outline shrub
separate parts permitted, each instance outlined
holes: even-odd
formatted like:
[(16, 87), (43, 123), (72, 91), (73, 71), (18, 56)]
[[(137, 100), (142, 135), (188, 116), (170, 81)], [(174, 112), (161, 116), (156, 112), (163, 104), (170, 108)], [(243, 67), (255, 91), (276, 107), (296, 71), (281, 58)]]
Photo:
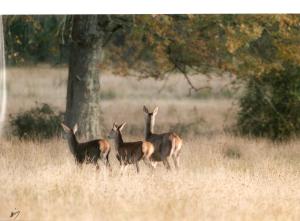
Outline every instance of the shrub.
[(243, 134), (270, 138), (273, 140), (284, 140), (296, 135), (299, 134), (300, 128), (300, 67), (290, 64), (284, 64), (285, 69), (281, 71), (272, 71), (259, 77), (252, 77), (249, 81), (244, 95), (240, 100), (240, 110), (238, 116), (238, 130)]
[(62, 119), (62, 113), (57, 113), (47, 104), (43, 104), (39, 107), (35, 107), (27, 111), (23, 112), (11, 117), (10, 124), (12, 128), (12, 133), (16, 136), (20, 138), (29, 139), (44, 139), (53, 137), (58, 135), (60, 128), (60, 123)]

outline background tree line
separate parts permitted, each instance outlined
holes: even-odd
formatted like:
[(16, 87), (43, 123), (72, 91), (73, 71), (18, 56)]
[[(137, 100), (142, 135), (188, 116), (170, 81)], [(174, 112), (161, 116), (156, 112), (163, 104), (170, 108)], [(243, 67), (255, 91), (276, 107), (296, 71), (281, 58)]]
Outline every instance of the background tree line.
[[(300, 81), (299, 65), (300, 61), (300, 15), (136, 15), (90, 15), (88, 16), (7, 16), (5, 21), (6, 56), (9, 65), (32, 64), (42, 62), (54, 64), (69, 64), (69, 74), (67, 112), (67, 120), (70, 125), (78, 121), (83, 125), (84, 134), (96, 134), (100, 123), (92, 126), (97, 118), (100, 100), (97, 96), (101, 87), (96, 79), (105, 68), (109, 68), (116, 74), (127, 76), (132, 74), (132, 70), (140, 74), (136, 77), (152, 77), (160, 80), (170, 73), (178, 73), (183, 74), (193, 90), (199, 90), (188, 77), (195, 74), (230, 73), (247, 86), (245, 92), (240, 99), (240, 109), (237, 122), (238, 129), (241, 133), (281, 140), (298, 135), (300, 129), (299, 125), (300, 117), (299, 111)], [(71, 101), (76, 93), (79, 99)]]

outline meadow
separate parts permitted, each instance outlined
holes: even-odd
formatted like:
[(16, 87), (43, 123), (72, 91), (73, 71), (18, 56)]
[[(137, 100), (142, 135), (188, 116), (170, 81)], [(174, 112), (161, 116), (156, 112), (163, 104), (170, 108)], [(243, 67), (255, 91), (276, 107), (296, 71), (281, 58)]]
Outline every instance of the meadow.
[(155, 129), (156, 133), (172, 130), (178, 133), (184, 140), (180, 169), (176, 171), (171, 161), (172, 171), (167, 171), (160, 163), (154, 172), (141, 163), (141, 173), (137, 175), (134, 167), (129, 167), (125, 174), (120, 174), (119, 166), (115, 158), (114, 147), (110, 157), (112, 172), (107, 171), (102, 164), (99, 172), (91, 165), (85, 165), (81, 168), (76, 167), (66, 141), (61, 137), (43, 141), (20, 140), (9, 135), (9, 116), (30, 108), (39, 103), (48, 103), (61, 112), (65, 109), (67, 74), (67, 68), (51, 68), (47, 66), (12, 68), (8, 69), (8, 116), (6, 128), (7, 135), (0, 140), (0, 220), (9, 220), (12, 211), (21, 211), (16, 220), (300, 220), (300, 138), (284, 143), (274, 143), (268, 140), (242, 137), (230, 133), (227, 128), (231, 128), (235, 121), (237, 109), (235, 93), (227, 87), (228, 80), (216, 76), (209, 80), (201, 75), (192, 78), (195, 85), (210, 86), (212, 90), (203, 90), (189, 96), (189, 86), (181, 75), (170, 76), (168, 81), (156, 81), (152, 79), (137, 80), (133, 77), (119, 77), (106, 73), (101, 76), (103, 129), (101, 137), (106, 137), (113, 123), (128, 122), (122, 134), (126, 141), (142, 139), (144, 120), (142, 106), (147, 105), (150, 109), (159, 106)]

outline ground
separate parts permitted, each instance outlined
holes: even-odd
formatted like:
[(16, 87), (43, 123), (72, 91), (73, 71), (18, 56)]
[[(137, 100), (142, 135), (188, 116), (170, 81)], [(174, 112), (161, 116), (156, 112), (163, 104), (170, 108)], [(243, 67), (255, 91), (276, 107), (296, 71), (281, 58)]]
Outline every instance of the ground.
[[(102, 79), (102, 95), (103, 129), (101, 137), (106, 136), (114, 121), (118, 123), (126, 121), (127, 125), (124, 129), (124, 139), (130, 141), (143, 139), (143, 119), (142, 105), (147, 105), (150, 109), (159, 106), (159, 110), (156, 123), (156, 132), (163, 132), (173, 130), (183, 137), (184, 142), (179, 170), (168, 171), (161, 165), (153, 172), (141, 162), (141, 174), (136, 174), (134, 167), (129, 168), (121, 177), (114, 151), (110, 157), (113, 169), (111, 173), (102, 166), (98, 172), (92, 165), (86, 165), (81, 168), (76, 167), (65, 140), (61, 137), (43, 141), (22, 141), (10, 136), (0, 139), (0, 220), (8, 219), (12, 211), (21, 211), (17, 220), (300, 220), (300, 140), (295, 140), (285, 143), (275, 144), (267, 140), (241, 137), (233, 135), (228, 129), (234, 124), (237, 109), (234, 94), (224, 89), (228, 81), (217, 78), (207, 82), (205, 77), (192, 78), (196, 85), (210, 84), (213, 89), (188, 96), (188, 86), (182, 77), (175, 75), (166, 82), (148, 79), (140, 81), (134, 78), (124, 78), (103, 74)], [(63, 68), (51, 68), (47, 66), (8, 69), (8, 112), (13, 115), (38, 103), (48, 103), (63, 111), (65, 107), (67, 69)], [(6, 124), (7, 132), (10, 126)]]

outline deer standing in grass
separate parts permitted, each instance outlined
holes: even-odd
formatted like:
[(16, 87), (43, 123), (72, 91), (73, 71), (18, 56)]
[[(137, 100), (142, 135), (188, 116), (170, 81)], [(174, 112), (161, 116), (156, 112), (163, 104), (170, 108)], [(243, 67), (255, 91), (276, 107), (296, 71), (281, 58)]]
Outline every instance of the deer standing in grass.
[(61, 124), (62, 127), (66, 133), (69, 146), (71, 152), (75, 158), (76, 163), (81, 164), (85, 161), (88, 163), (92, 163), (95, 164), (97, 169), (99, 169), (98, 161), (100, 158), (104, 162), (105, 166), (110, 168), (109, 157), (110, 150), (110, 146), (108, 141), (104, 139), (99, 139), (86, 142), (82, 143), (79, 143), (75, 135), (78, 129), (78, 125), (76, 123), (73, 129), (69, 128), (69, 127), (62, 123)]
[(169, 160), (172, 156), (175, 166), (177, 170), (179, 167), (179, 156), (180, 154), (183, 141), (178, 135), (173, 132), (169, 132), (160, 134), (155, 134), (154, 131), (155, 119), (158, 111), (158, 107), (155, 108), (152, 113), (148, 110), (146, 106), (143, 107), (143, 108), (145, 115), (145, 140), (151, 142), (154, 146), (155, 149), (153, 154), (152, 155), (151, 160), (157, 162), (162, 161), (165, 166), (167, 169), (171, 169), (170, 165)]
[(119, 160), (121, 167), (122, 172), (125, 167), (129, 164), (135, 164), (137, 171), (138, 174), (139, 172), (139, 164), (138, 164), (141, 159), (143, 159), (145, 163), (151, 166), (150, 159), (151, 156), (154, 151), (154, 146), (149, 142), (144, 141), (128, 142), (124, 142), (122, 136), (121, 131), (124, 127), (126, 123), (124, 123), (118, 126), (116, 123), (114, 123), (111, 131), (108, 136), (109, 139), (113, 139), (115, 143), (115, 147), (117, 151), (117, 159)]

